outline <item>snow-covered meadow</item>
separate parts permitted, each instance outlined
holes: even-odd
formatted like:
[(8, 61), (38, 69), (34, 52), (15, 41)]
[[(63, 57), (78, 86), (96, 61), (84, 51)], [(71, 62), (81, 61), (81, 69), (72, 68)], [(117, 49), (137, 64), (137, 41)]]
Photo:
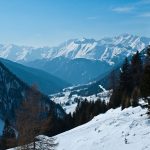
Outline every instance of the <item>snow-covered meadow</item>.
[(67, 91), (62, 92), (64, 93), (59, 93), (55, 95), (52, 95), (51, 100), (55, 102), (56, 103), (60, 104), (66, 112), (67, 114), (69, 113), (73, 113), (75, 111), (77, 104), (77, 103), (76, 99), (85, 100), (85, 99), (89, 101), (95, 101), (99, 99), (102, 101), (108, 102), (111, 94), (112, 92), (111, 90), (107, 91), (109, 90), (105, 90), (101, 85), (100, 88), (102, 88), (103, 91), (102, 92), (95, 95), (86, 96), (82, 96), (82, 97), (77, 95), (77, 94), (70, 96), (71, 92), (68, 88)]

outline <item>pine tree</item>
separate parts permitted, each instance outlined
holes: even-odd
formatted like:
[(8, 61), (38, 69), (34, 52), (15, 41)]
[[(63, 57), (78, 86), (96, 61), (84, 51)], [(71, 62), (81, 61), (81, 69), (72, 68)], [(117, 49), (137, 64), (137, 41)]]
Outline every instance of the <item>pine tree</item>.
[(4, 127), (3, 132), (3, 137), (8, 138), (14, 138), (15, 136), (15, 132), (11, 126), (8, 120), (6, 118)]
[(113, 108), (114, 109), (118, 107), (120, 107), (121, 103), (122, 92), (120, 88), (121, 87), (117, 87), (114, 91), (113, 89), (113, 92), (110, 98), (109, 107), (109, 108)]
[(111, 72), (109, 77), (110, 81), (110, 89), (115, 90), (115, 89), (117, 86), (117, 76), (115, 71), (114, 68)]
[(132, 82), (132, 87), (131, 91), (132, 91), (131, 95), (132, 105), (134, 107), (138, 106), (138, 102), (140, 95), (140, 89), (139, 91), (140, 87), (141, 79), (143, 71), (143, 65), (140, 53), (137, 51), (138, 52), (134, 55), (133, 56), (131, 60), (131, 68), (132, 80), (131, 84)]
[(141, 95), (140, 88), (138, 87), (134, 87), (134, 88), (131, 95), (131, 104), (133, 107), (137, 107), (139, 104), (139, 98)]
[(121, 105), (122, 105), (122, 109), (124, 109), (126, 107), (130, 106), (130, 103), (126, 101), (128, 101), (128, 99), (129, 95), (130, 97), (131, 87), (131, 82), (132, 78), (130, 70), (130, 65), (128, 59), (126, 58), (122, 66), (120, 74), (119, 84), (117, 88), (113, 90), (112, 97), (111, 95), (109, 106), (111, 108), (116, 108), (120, 106)]
[(141, 56), (139, 52), (137, 51), (138, 52), (134, 55), (133, 56), (131, 60), (131, 68), (132, 78), (133, 84), (132, 82), (133, 85), (131, 86), (135, 87), (139, 87), (141, 78), (141, 75), (143, 71), (143, 66)]
[(126, 57), (124, 64), (123, 64), (120, 76), (120, 86), (119, 86), (121, 93), (121, 95), (120, 99), (121, 97), (122, 109), (123, 109), (130, 106), (130, 99), (129, 101), (132, 89), (132, 76), (129, 62), (127, 58)]
[(146, 58), (145, 65), (150, 65), (150, 44), (146, 49)]
[(150, 65), (147, 65), (144, 70), (144, 72), (141, 84), (141, 94), (145, 99), (145, 101), (146, 99), (149, 105), (150, 108)]
[(150, 46), (148, 46), (147, 49), (147, 53), (146, 62), (143, 75), (140, 88), (141, 89), (141, 93), (142, 97), (146, 98), (145, 99), (148, 103), (148, 110), (150, 113)]
[(5, 149), (16, 146), (16, 136), (15, 131), (12, 127), (9, 121), (6, 119), (5, 122), (2, 136), (1, 143), (2, 147), (1, 145), (2, 148), (1, 149), (5, 148), (3, 149)]
[(130, 65), (128, 60), (126, 57), (124, 64), (123, 63), (120, 75), (120, 85), (119, 86), (122, 91), (127, 91), (127, 93), (130, 92), (131, 88), (131, 83), (132, 77), (131, 76)]

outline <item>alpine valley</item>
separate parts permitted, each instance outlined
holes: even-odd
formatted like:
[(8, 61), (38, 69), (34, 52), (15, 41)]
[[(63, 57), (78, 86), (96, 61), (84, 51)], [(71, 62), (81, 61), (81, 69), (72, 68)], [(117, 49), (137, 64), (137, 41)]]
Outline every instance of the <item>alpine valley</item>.
[(69, 40), (63, 43), (56, 47), (46, 47), (38, 48), (22, 46), (12, 45), (0, 45), (0, 57), (14, 61), (25, 65), (43, 70), (68, 82), (69, 83), (74, 85), (87, 83), (98, 77), (102, 78), (109, 72), (113, 69), (121, 65), (125, 57), (128, 57), (134, 54), (138, 50), (140, 53), (150, 42), (150, 38), (145, 37), (141, 37), (128, 34), (122, 34), (116, 37), (108, 38), (104, 38), (100, 40), (90, 39), (85, 38), (81, 39), (77, 39)]
[[(150, 89), (149, 84), (150, 38), (137, 36), (128, 34), (122, 34), (118, 36), (105, 38), (99, 40), (83, 38), (84, 39), (71, 39), (55, 47), (42, 47), (38, 48), (25, 46), (9, 45), (0, 44), (0, 135), (0, 148), (5, 149), (11, 148), (11, 150), (15, 150), (19, 148), (45, 150), (53, 149), (62, 150), (100, 150), (108, 150), (112, 149), (119, 150), (121, 146), (123, 150), (128, 149), (130, 150), (135, 149), (135, 145), (139, 145), (137, 150), (149, 150), (150, 146), (147, 139), (150, 137), (149, 131), (149, 119), (147, 115), (149, 112), (150, 103), (148, 94)], [(138, 143), (142, 138), (143, 142)]]

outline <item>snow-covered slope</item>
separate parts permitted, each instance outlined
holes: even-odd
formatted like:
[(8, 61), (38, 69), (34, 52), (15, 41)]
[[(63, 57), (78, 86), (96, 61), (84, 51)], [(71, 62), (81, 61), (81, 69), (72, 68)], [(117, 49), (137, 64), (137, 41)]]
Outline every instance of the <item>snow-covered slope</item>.
[(48, 50), (51, 48), (45, 47), (41, 48), (37, 48), (24, 46), (20, 46), (12, 44), (8, 45), (2, 45), (1, 43), (0, 48), (0, 57), (11, 60), (16, 62), (19, 61), (30, 61), (43, 58), (47, 57), (44, 55), (48, 55)]
[(36, 48), (23, 46), (9, 45), (0, 45), (0, 57), (6, 58), (15, 61), (33, 61), (37, 59), (51, 59), (62, 56), (68, 58), (72, 59), (79, 58), (94, 59), (104, 61), (110, 64), (113, 64), (116, 60), (121, 58), (119, 57), (123, 57), (128, 56), (138, 50), (141, 51), (146, 45), (150, 44), (150, 38), (135, 36), (127, 34), (123, 34), (116, 37), (110, 38), (105, 38), (100, 40), (90, 39), (82, 38), (84, 39), (77, 39), (69, 40), (62, 44), (57, 47), (48, 47)]
[[(141, 107), (131, 108), (132, 107), (122, 110), (121, 112), (121, 108), (116, 109), (112, 109), (105, 113), (106, 114), (101, 114), (95, 117), (94, 119), (87, 123), (73, 129), (52, 137), (57, 140), (55, 142), (59, 144), (58, 145), (55, 150), (150, 150), (150, 141), (149, 143), (150, 135), (150, 120), (146, 114), (147, 110), (148, 109), (142, 109)], [(50, 149), (47, 146), (51, 138), (42, 135), (37, 137), (41, 142), (37, 142), (36, 145), (42, 145), (44, 149), (46, 150)], [(16, 148), (13, 148), (9, 150), (16, 150)], [(40, 143), (43, 141), (44, 138), (44, 140), (43, 144)], [(40, 147), (39, 150), (41, 149)]]
[(140, 37), (127, 34), (123, 34), (116, 37), (110, 38), (105, 38), (100, 40), (88, 39), (84, 38), (80, 40), (73, 40), (65, 43), (67, 44), (62, 46), (55, 57), (59, 57), (62, 56), (73, 59), (75, 58), (79, 58), (94, 59), (104, 61), (110, 63), (108, 64), (112, 64), (115, 63), (116, 59), (123, 58), (127, 57), (134, 53), (138, 50), (140, 51), (144, 49), (149, 43), (150, 45), (150, 38)]
[[(107, 102), (109, 101), (112, 91), (110, 90), (108, 90), (108, 91), (104, 89), (100, 84), (99, 89), (100, 92), (99, 93), (94, 93), (90, 95), (86, 96), (88, 95), (82, 95), (81, 97), (81, 93), (88, 88), (88, 85), (91, 86), (89, 85), (91, 84), (87, 84), (87, 85), (81, 86), (70, 87), (63, 90), (63, 92), (58, 93), (50, 95), (49, 94), (50, 99), (56, 103), (61, 105), (66, 112), (66, 113), (70, 114), (68, 113), (73, 113), (75, 111), (78, 101), (84, 101), (85, 99), (89, 101), (94, 101), (99, 100)], [(96, 90), (94, 91), (96, 92)], [(86, 92), (87, 94), (87, 91)]]
[(150, 135), (150, 118), (149, 120), (146, 114), (147, 109), (142, 109), (139, 107), (135, 107), (137, 108), (129, 108), (122, 111), (121, 112), (120, 108), (114, 110), (110, 110), (105, 114), (101, 114), (96, 117), (91, 121), (83, 125), (66, 132), (63, 133), (56, 136), (57, 142), (59, 143), (57, 148), (55, 149), (58, 150), (135, 150), (150, 150), (150, 141), (149, 143)]

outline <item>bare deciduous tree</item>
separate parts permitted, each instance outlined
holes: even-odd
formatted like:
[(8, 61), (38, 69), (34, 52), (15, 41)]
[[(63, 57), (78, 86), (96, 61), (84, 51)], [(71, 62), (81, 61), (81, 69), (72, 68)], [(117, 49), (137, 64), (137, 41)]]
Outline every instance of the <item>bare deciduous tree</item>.
[(23, 101), (22, 106), (17, 112), (17, 119), (18, 141), (18, 149), (21, 150), (28, 150), (32, 149), (34, 150), (38, 149), (42, 150), (42, 147), (47, 147), (48, 150), (53, 150), (56, 145), (54, 142), (54, 140), (47, 139), (47, 141), (45, 138), (38, 141), (37, 142), (36, 135), (37, 137), (41, 133), (44, 128), (43, 125), (45, 125), (45, 120), (41, 118), (41, 115), (43, 110), (40, 99), (41, 99), (41, 95), (39, 91), (38, 93), (36, 86), (32, 86), (30, 90), (30, 91), (27, 92), (27, 98)]

